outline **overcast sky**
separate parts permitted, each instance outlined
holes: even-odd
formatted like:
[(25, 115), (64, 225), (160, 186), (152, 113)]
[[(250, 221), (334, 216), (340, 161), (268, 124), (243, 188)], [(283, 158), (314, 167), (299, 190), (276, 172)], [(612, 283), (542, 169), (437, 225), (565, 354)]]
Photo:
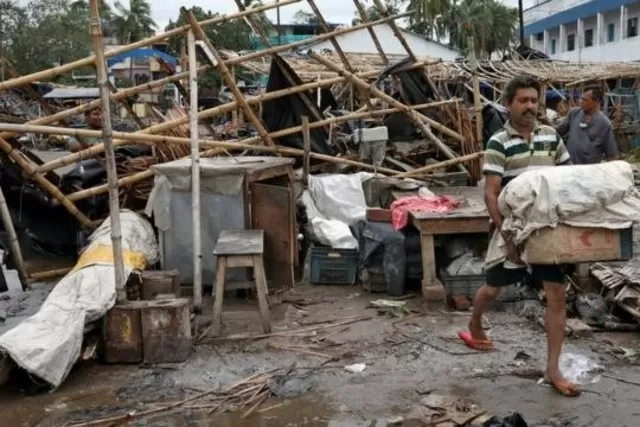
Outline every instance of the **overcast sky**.
[[(237, 11), (235, 0), (177, 0), (171, 1), (151, 0), (152, 10), (154, 19), (158, 24), (160, 30), (163, 30), (171, 19), (176, 20), (181, 6), (189, 7), (194, 6), (199, 6), (206, 10), (222, 13), (232, 13)], [(316, 0), (316, 3), (326, 20), (333, 23), (350, 23), (352, 18), (354, 17), (355, 7), (352, 0)], [(301, 2), (292, 4), (281, 8), (281, 22), (286, 23), (290, 22), (295, 12), (300, 9), (311, 11), (306, 2), (303, 0)], [(502, 0), (504, 3), (514, 7), (518, 5), (518, 0)], [(267, 13), (270, 18), (275, 22), (276, 16), (275, 8)], [(524, 0), (524, 8), (528, 7), (534, 0)], [(367, 6), (372, 5), (372, 0), (363, 0)], [(264, 0), (263, 3), (271, 3), (273, 0)], [(127, 1), (122, 1), (126, 5)]]

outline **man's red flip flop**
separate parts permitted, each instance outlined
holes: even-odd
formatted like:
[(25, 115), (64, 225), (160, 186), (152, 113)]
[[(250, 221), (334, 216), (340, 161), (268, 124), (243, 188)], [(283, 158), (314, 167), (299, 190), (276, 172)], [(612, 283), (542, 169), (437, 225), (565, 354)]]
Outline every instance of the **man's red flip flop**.
[(494, 350), (493, 342), (490, 340), (480, 340), (474, 339), (469, 331), (462, 331), (458, 333), (459, 338), (470, 348), (479, 351), (484, 351), (486, 352)]

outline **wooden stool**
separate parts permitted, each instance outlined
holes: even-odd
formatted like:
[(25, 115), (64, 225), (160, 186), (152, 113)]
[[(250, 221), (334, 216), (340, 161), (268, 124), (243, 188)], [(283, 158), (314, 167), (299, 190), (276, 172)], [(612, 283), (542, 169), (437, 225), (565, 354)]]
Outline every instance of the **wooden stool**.
[(262, 257), (264, 249), (264, 230), (222, 230), (219, 236), (213, 253), (216, 258), (216, 271), (215, 298), (213, 312), (213, 324), (212, 331), (215, 337), (220, 334), (224, 294), (226, 288), (225, 283), (226, 268), (247, 267), (252, 267), (255, 279), (255, 284), (260, 314), (264, 333), (271, 333), (270, 314), (267, 297), (268, 291)]

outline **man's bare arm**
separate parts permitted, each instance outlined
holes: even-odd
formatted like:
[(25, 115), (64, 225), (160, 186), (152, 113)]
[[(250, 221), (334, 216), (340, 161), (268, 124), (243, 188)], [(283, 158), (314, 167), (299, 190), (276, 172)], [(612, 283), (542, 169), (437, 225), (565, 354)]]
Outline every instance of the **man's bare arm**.
[(493, 175), (489, 174), (485, 176), (484, 199), (490, 216), (494, 224), (498, 230), (501, 230), (503, 221), (503, 217), (498, 206), (498, 198), (502, 188), (502, 177), (498, 175)]

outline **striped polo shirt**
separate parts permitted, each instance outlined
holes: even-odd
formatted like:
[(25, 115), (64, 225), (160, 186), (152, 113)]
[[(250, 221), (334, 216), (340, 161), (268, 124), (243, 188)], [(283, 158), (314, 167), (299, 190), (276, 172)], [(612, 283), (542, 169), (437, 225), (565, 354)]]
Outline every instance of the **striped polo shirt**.
[(525, 171), (557, 165), (570, 164), (570, 156), (561, 138), (553, 127), (535, 123), (530, 143), (516, 131), (508, 121), (501, 130), (494, 134), (488, 142), (485, 151), (483, 173), (487, 175), (498, 175), (502, 177), (502, 186)]

